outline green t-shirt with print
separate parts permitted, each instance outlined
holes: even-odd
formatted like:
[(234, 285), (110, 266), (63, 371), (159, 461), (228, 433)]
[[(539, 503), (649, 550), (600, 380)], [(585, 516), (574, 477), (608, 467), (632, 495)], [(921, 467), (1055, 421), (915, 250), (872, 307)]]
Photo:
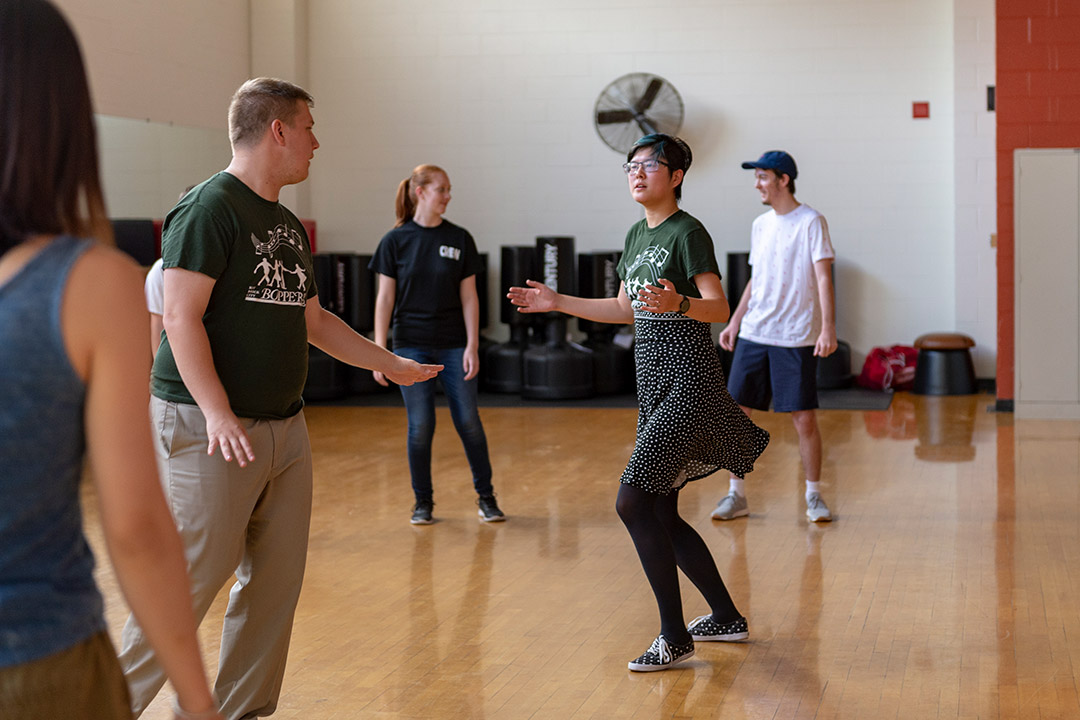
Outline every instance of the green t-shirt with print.
[[(295, 415), (303, 406), (301, 395), (307, 376), (308, 341), (305, 314), (307, 300), (317, 294), (308, 239), (302, 223), (283, 205), (263, 199), (233, 175), (221, 172), (194, 188), (166, 216), (162, 237), (163, 268), (182, 268), (206, 275), (216, 280), (203, 318), (216, 370), (235, 413), (240, 417), (281, 419)], [(195, 403), (178, 371), (167, 336), (155, 356), (150, 391), (161, 399), (190, 404)]]
[(644, 219), (633, 225), (627, 233), (624, 250), (617, 268), (618, 274), (625, 285), (626, 292), (635, 310), (639, 310), (638, 291), (647, 284), (658, 286), (661, 278), (669, 280), (678, 292), (689, 297), (700, 298), (700, 294), (692, 280), (694, 276), (704, 273), (720, 274), (711, 237), (700, 221), (684, 211), (678, 210), (654, 228), (649, 228)]

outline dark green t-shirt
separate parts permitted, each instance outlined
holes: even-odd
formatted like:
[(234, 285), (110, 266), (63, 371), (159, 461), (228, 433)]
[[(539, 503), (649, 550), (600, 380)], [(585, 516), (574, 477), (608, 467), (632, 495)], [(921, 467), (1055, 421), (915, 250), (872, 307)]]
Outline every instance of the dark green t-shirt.
[[(281, 419), (296, 414), (303, 406), (301, 395), (306, 380), (308, 345), (305, 311), (308, 299), (317, 295), (307, 234), (299, 220), (281, 204), (263, 199), (233, 175), (221, 172), (194, 188), (167, 215), (162, 231), (163, 268), (181, 268), (206, 275), (216, 280), (203, 318), (216, 370), (235, 413), (240, 417)], [(194, 402), (177, 369), (167, 336), (156, 353), (150, 389), (155, 396), (166, 400), (190, 404)]]
[(664, 278), (673, 283), (676, 291), (689, 297), (700, 298), (701, 294), (692, 281), (693, 276), (704, 273), (720, 275), (712, 240), (704, 226), (695, 218), (684, 211), (678, 210), (655, 228), (649, 228), (644, 219), (633, 225), (627, 233), (624, 250), (617, 268), (618, 275), (625, 285), (626, 292), (635, 310), (639, 310), (638, 291), (646, 284), (660, 286), (659, 279)]

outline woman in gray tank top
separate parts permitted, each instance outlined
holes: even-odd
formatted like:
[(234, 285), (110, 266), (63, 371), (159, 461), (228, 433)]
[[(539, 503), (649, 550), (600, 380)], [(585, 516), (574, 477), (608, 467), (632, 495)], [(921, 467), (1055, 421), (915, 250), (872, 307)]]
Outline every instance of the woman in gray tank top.
[(157, 478), (147, 417), (149, 364), (146, 352), (147, 314), (142, 300), (140, 268), (118, 251), (90, 238), (111, 238), (100, 186), (92, 110), (78, 42), (60, 12), (46, 0), (3, 0), (0, 8), (0, 379), (0, 718), (131, 718), (127, 688), (105, 627), (101, 596), (93, 581), (93, 557), (82, 529), (78, 489), (85, 462), (94, 485), (103, 531), (122, 591), (150, 637), (179, 695), (174, 708), (178, 717), (219, 718), (202, 666), (181, 545)]

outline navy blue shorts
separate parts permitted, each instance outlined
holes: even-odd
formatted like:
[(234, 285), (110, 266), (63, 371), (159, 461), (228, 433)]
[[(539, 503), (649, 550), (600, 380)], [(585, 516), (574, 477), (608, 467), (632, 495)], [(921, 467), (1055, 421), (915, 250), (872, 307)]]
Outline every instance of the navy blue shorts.
[(817, 362), (813, 346), (793, 347), (784, 347), (761, 344), (740, 337), (736, 344), (727, 389), (739, 405), (756, 410), (767, 411), (771, 400), (775, 412), (788, 412), (817, 409), (818, 405), (816, 378)]

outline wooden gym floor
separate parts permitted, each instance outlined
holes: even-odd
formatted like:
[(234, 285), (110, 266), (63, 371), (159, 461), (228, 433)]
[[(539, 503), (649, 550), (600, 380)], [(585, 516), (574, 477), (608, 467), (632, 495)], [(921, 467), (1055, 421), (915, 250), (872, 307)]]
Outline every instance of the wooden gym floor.
[[(635, 409), (483, 408), (504, 524), (479, 524), (467, 466), (446, 409), (439, 409), (434, 455), (437, 524), (411, 527), (403, 409), (313, 406), (306, 411), (315, 456), (315, 495), (308, 569), (298, 610), (278, 719), (405, 718), (1080, 718), (1080, 487), (1080, 423), (1020, 421), (987, 411), (991, 396), (921, 397), (900, 393), (886, 412), (823, 411), (818, 414), (825, 442), (825, 496), (837, 519), (827, 526), (806, 523), (796, 439), (787, 416), (756, 415), (774, 438), (748, 482), (751, 516), (721, 524), (708, 515), (727, 488), (726, 473), (694, 483), (682, 493), (681, 511), (703, 534), (751, 630), (746, 644), (699, 644), (696, 657), (668, 672), (628, 673), (625, 663), (645, 649), (658, 631), (656, 608), (629, 538), (613, 510), (619, 474), (634, 444)], [(114, 639), (126, 612), (102, 548), (90, 503), (88, 531), (96, 545)], [(200, 629), (208, 663), (214, 669), (225, 595), (223, 591)], [(684, 582), (686, 619), (707, 611), (697, 591)], [(166, 689), (143, 717), (168, 718)]]

